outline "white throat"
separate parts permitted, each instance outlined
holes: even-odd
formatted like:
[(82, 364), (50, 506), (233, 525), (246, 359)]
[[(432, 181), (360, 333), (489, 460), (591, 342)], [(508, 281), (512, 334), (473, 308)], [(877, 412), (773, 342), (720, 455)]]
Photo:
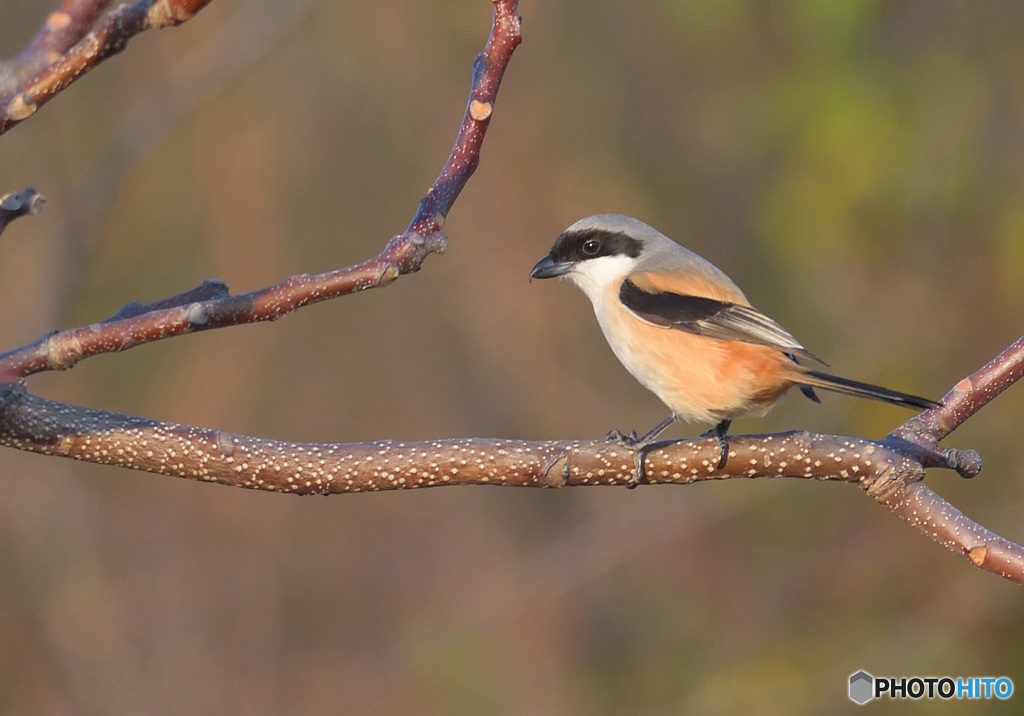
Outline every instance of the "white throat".
[(595, 306), (599, 304), (609, 286), (620, 282), (634, 270), (638, 259), (627, 256), (604, 256), (580, 262), (565, 276), (582, 290)]

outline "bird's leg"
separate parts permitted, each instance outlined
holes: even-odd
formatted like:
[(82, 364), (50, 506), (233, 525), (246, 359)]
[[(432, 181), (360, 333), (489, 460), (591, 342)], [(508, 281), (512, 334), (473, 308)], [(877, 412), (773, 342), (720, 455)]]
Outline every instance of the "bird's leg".
[(613, 430), (606, 435), (605, 440), (609, 442), (614, 442), (632, 449), (638, 447), (642, 447), (655, 441), (658, 436), (676, 420), (675, 413), (664, 420), (643, 436), (639, 438), (635, 430), (629, 432), (629, 434), (625, 434), (618, 430)]
[(673, 413), (643, 436), (639, 438), (634, 430), (627, 435), (617, 430), (611, 431), (606, 437), (606, 441), (615, 442), (633, 451), (635, 466), (633, 479), (628, 487), (632, 489), (644, 481), (644, 463), (649, 446), (655, 442), (659, 435), (667, 429), (676, 419), (676, 415)]
[(717, 469), (721, 469), (725, 467), (728, 456), (728, 443), (726, 434), (731, 424), (731, 420), (722, 420), (712, 429), (702, 434), (701, 437), (716, 437), (719, 443), (720, 453)]

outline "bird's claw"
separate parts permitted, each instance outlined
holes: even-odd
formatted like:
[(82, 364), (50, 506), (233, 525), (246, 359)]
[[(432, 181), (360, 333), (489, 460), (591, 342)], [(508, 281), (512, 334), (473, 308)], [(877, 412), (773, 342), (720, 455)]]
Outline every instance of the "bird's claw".
[(700, 437), (705, 438), (716, 438), (719, 446), (719, 459), (716, 468), (720, 470), (725, 467), (728, 459), (729, 447), (726, 435), (717, 427), (703, 433)]
[(605, 441), (616, 443), (628, 448), (633, 448), (641, 441), (634, 429), (628, 434), (623, 433), (617, 429), (614, 429), (605, 436)]
[(605, 436), (605, 441), (618, 444), (634, 452), (634, 474), (627, 486), (628, 489), (634, 489), (644, 481), (644, 468), (643, 464), (646, 457), (646, 448), (648, 443), (644, 443), (634, 429), (626, 434), (617, 429), (613, 429)]
[(627, 489), (634, 489), (645, 481), (646, 477), (644, 467), (647, 451), (647, 447), (640, 447), (634, 454), (634, 473), (630, 483), (627, 484)]

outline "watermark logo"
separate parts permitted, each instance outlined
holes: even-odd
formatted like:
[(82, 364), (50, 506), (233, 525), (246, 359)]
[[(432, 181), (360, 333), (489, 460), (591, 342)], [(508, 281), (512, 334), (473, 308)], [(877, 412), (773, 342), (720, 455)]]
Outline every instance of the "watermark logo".
[(865, 671), (861, 670), (850, 676), (849, 683), (849, 698), (862, 706), (873, 698), (873, 677)]
[(994, 677), (917, 677), (888, 677), (874, 676), (861, 669), (849, 677), (849, 698), (856, 703), (862, 705), (874, 699), (940, 699), (947, 700), (954, 699), (967, 700), (982, 699), (987, 700), (992, 699), (1007, 700), (1013, 695), (1014, 686), (1012, 680), (1006, 676)]

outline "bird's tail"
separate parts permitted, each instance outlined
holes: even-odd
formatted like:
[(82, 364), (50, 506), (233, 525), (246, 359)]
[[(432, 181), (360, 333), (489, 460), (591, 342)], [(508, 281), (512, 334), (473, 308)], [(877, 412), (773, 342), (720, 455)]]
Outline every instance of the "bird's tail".
[(873, 399), (904, 406), (925, 409), (937, 407), (939, 403), (931, 400), (887, 389), (882, 387), (856, 381), (815, 370), (806, 369), (793, 378), (797, 384), (815, 387), (844, 394)]

